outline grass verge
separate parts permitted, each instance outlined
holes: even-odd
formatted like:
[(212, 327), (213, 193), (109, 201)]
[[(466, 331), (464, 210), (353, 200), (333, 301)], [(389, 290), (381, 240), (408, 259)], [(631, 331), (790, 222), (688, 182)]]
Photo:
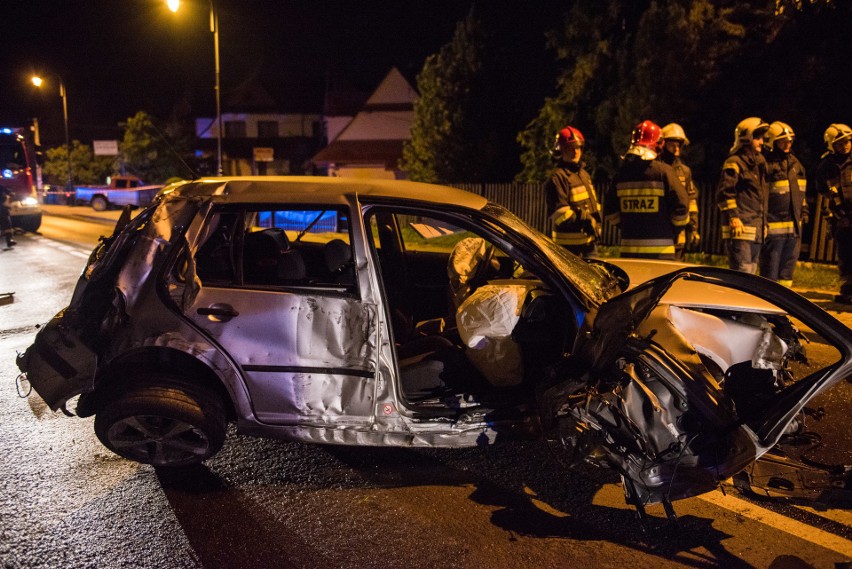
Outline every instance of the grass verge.
[[(794, 272), (793, 288), (798, 289), (816, 291), (839, 291), (839, 277), (836, 265), (799, 261)], [(684, 262), (707, 266), (722, 267), (728, 267), (727, 256), (701, 253), (685, 253)], [(597, 249), (599, 257), (617, 257), (619, 253), (618, 247), (610, 246), (602, 246)]]

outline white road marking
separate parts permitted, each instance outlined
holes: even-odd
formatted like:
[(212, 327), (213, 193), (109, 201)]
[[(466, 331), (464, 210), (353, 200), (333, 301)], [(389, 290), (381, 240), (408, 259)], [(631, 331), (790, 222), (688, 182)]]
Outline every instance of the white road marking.
[[(797, 505), (793, 504), (793, 506), (812, 515), (818, 516), (836, 523), (850, 527), (852, 527), (852, 511), (846, 510), (826, 508), (821, 510), (809, 506), (801, 505)], [(738, 492), (732, 479), (730, 478), (721, 483), (726, 492)]]
[(852, 511), (836, 509), (829, 509), (819, 510), (809, 506), (796, 505), (795, 507), (813, 515), (819, 516), (837, 523), (850, 527), (852, 527)]
[(834, 534), (819, 529), (757, 506), (728, 494), (723, 494), (718, 491), (709, 493), (698, 496), (698, 499), (728, 510), (749, 519), (753, 520), (842, 555), (847, 558), (852, 559), (852, 542)]
[[(696, 498), (744, 517), (768, 526), (844, 556), (848, 559), (852, 559), (852, 542), (836, 535), (784, 516), (737, 498), (728, 493), (724, 495), (720, 490), (696, 496)], [(619, 484), (606, 484), (600, 488), (593, 499), (593, 504), (622, 509), (632, 509), (623, 500), (623, 490)], [(652, 515), (656, 513), (663, 514), (661, 504), (647, 506), (647, 513)], [(813, 513), (850, 526), (847, 519), (830, 517), (814, 509)], [(839, 514), (847, 514), (838, 510), (830, 510)]]
[(84, 259), (88, 259), (90, 252), (61, 242), (50, 239), (44, 239), (41, 241), (51, 247), (69, 255)]

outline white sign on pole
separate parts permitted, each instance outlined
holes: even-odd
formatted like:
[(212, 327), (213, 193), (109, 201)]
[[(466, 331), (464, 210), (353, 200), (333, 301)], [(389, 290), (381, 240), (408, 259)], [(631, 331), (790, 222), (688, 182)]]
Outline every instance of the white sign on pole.
[(274, 149), (266, 147), (254, 147), (253, 150), (254, 162), (272, 162), (274, 159)]
[(94, 155), (99, 156), (114, 156), (119, 154), (118, 147), (118, 140), (94, 140), (93, 145)]

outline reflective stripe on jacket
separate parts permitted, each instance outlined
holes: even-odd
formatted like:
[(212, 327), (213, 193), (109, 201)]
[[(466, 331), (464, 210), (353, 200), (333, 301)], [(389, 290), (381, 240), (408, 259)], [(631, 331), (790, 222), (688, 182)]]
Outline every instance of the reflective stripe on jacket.
[(689, 200), (689, 227), (691, 231), (698, 231), (699, 224), (698, 193), (697, 186), (694, 184), (691, 169), (685, 164), (681, 158), (673, 155), (666, 151), (664, 151), (659, 155), (658, 159), (671, 166), (679, 180), (686, 189)]
[(816, 175), (816, 191), (828, 197), (831, 210), (837, 212), (839, 211), (848, 215), (852, 213), (852, 154), (840, 155), (828, 152), (818, 164)]
[(643, 160), (637, 156), (627, 155), (613, 182), (612, 188), (607, 195), (606, 206), (607, 217), (613, 221), (620, 221), (622, 254), (664, 257), (674, 254), (677, 237), (689, 223), (689, 198), (685, 187), (681, 184), (672, 168), (666, 163), (656, 160)]
[(731, 239), (729, 222), (733, 217), (739, 218), (744, 226), (743, 234), (732, 239), (751, 241), (759, 243), (763, 242), (768, 196), (766, 189), (766, 162), (762, 155), (750, 151), (747, 146), (728, 156), (724, 163), (717, 188), (716, 202), (722, 213), (722, 239)]
[(591, 178), (580, 164), (563, 162), (553, 173), (545, 189), (548, 211), (552, 225), (552, 237), (555, 242), (566, 246), (591, 244), (596, 240), (595, 228), (601, 221), (600, 210)]
[(767, 204), (767, 236), (801, 235), (801, 218), (808, 215), (808, 208), (805, 198), (806, 185), (804, 168), (794, 154), (782, 152), (776, 149), (765, 154), (766, 164), (766, 175), (769, 192)]

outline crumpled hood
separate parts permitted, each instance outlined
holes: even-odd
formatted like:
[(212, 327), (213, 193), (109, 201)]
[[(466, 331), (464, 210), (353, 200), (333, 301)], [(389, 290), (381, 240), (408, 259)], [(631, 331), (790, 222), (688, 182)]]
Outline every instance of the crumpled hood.
[(775, 282), (753, 275), (721, 268), (696, 266), (679, 270), (649, 281), (604, 303), (596, 313), (590, 314), (587, 324), (589, 331), (578, 338), (575, 353), (595, 374), (609, 369), (617, 358), (621, 348), (662, 301), (666, 294), (677, 281), (683, 280), (719, 286), (744, 292), (775, 306), (777, 311), (793, 315), (841, 352), (841, 359), (827, 370), (809, 376), (788, 389), (775, 406), (775, 411), (765, 417), (759, 436), (766, 444), (774, 444), (788, 421), (802, 409), (808, 400), (838, 379), (852, 373), (852, 331), (823, 310), (800, 295)]

